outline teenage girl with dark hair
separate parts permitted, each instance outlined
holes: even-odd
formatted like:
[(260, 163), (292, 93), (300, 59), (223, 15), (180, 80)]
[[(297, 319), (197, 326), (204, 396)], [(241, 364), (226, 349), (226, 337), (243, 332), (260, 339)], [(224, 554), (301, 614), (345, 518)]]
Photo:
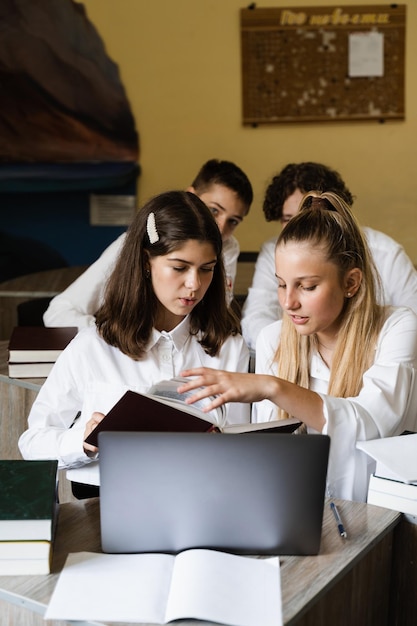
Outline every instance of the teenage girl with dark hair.
[[(198, 366), (205, 366), (243, 372), (248, 369), (248, 350), (239, 332), (239, 324), (226, 302), (221, 233), (209, 209), (194, 193), (175, 191), (155, 196), (139, 211), (131, 225), (113, 271), (106, 286), (103, 303), (97, 313), (96, 326), (81, 330), (60, 356), (39, 393), (28, 418), (28, 428), (20, 437), (19, 446), (24, 459), (58, 458), (60, 467), (76, 467), (87, 463), (96, 456), (97, 448), (83, 443), (85, 438), (127, 389), (145, 393), (154, 383), (179, 375), (183, 369)], [(249, 421), (248, 406), (231, 405), (226, 412), (226, 423)], [(74, 422), (74, 417), (79, 411), (80, 417)]]

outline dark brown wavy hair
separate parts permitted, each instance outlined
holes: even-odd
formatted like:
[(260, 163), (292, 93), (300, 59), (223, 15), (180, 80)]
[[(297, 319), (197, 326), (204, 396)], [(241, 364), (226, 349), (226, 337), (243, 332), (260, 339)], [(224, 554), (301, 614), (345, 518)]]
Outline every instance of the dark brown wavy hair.
[(276, 221), (281, 220), (283, 212), (283, 206), (286, 199), (291, 196), (298, 188), (303, 194), (313, 190), (322, 192), (330, 191), (335, 193), (342, 198), (350, 207), (353, 203), (354, 198), (339, 173), (325, 165), (313, 162), (303, 162), (299, 163), (292, 163), (285, 166), (278, 174), (274, 176), (266, 191), (263, 206), (263, 212), (267, 221)]
[[(240, 332), (240, 324), (232, 310), (227, 306), (225, 291), (225, 274), (222, 256), (222, 241), (219, 229), (209, 209), (194, 193), (181, 191), (170, 191), (153, 197), (137, 213), (127, 232), (126, 238), (113, 271), (107, 283), (103, 303), (96, 315), (96, 325), (100, 334), (107, 343), (118, 348), (125, 354), (138, 361), (143, 357), (155, 322), (158, 302), (147, 274), (148, 259), (166, 255), (182, 246), (189, 240), (212, 243), (217, 259), (212, 280), (202, 301), (198, 303), (190, 314), (190, 327), (192, 335), (199, 335), (199, 342), (210, 356), (217, 355), (223, 343), (229, 336)], [(151, 244), (147, 230), (147, 221), (150, 213), (154, 214), (159, 240)]]

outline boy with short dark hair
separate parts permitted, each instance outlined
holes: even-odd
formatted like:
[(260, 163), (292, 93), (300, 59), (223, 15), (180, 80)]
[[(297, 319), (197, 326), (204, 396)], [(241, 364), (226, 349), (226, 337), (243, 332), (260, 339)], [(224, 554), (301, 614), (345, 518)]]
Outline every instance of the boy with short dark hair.
[[(187, 190), (199, 196), (212, 212), (222, 234), (223, 246), (222, 252), (226, 275), (227, 299), (229, 305), (233, 298), (233, 286), (236, 274), (237, 262), (240, 250), (238, 242), (232, 233), (247, 214), (253, 199), (252, 186), (246, 174), (232, 162), (212, 159), (204, 164), (191, 185)], [(45, 326), (76, 326), (80, 328), (95, 324), (95, 314), (101, 304), (106, 281), (112, 270), (127, 233), (122, 233), (85, 272), (65, 290), (52, 299), (43, 317)]]

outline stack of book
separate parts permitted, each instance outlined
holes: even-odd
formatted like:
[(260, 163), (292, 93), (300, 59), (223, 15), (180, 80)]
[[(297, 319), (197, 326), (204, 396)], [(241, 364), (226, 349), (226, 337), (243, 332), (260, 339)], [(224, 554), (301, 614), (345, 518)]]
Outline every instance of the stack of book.
[(50, 573), (54, 533), (57, 516), (57, 461), (51, 460), (40, 461), (0, 460), (0, 575), (37, 575)]
[(51, 370), (57, 358), (77, 333), (77, 327), (40, 327), (18, 326), (13, 329), (9, 342), (8, 372), (10, 377), (19, 378), (24, 378), (29, 377), (38, 378), (47, 377)]
[(372, 440), (358, 443), (357, 447), (366, 453), (376, 461), (375, 471), (370, 478), (367, 503), (391, 509), (413, 516), (417, 516), (417, 434), (408, 434), (395, 437)]

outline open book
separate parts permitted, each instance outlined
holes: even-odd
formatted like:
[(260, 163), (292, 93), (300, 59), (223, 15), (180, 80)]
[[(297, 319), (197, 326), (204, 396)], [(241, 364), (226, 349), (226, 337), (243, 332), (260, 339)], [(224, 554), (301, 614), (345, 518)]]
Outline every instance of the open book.
[(256, 559), (212, 550), (194, 549), (182, 552), (175, 556), (167, 554), (109, 554), (82, 552), (70, 554), (59, 578), (44, 617), (48, 620), (89, 620), (111, 622), (167, 623), (177, 619), (192, 618), (236, 626), (282, 626), (282, 610), (279, 561), (277, 556), (270, 559)]
[(224, 405), (220, 406), (209, 413), (204, 413), (204, 409), (214, 400), (214, 396), (197, 401), (191, 405), (185, 404), (185, 400), (195, 394), (196, 390), (189, 391), (180, 394), (177, 390), (180, 385), (188, 381), (188, 379), (181, 377), (174, 377), (167, 380), (163, 380), (152, 386), (148, 393), (150, 395), (161, 402), (174, 406), (182, 410), (211, 422), (219, 425), (223, 423), (225, 419), (226, 409)]
[(89, 444), (98, 446), (98, 436), (100, 432), (105, 430), (118, 431), (153, 431), (176, 432), (199, 432), (212, 431), (228, 434), (250, 432), (260, 432), (271, 431), (284, 433), (296, 430), (302, 423), (298, 420), (292, 418), (261, 423), (221, 426), (224, 422), (225, 408), (223, 406), (208, 413), (203, 412), (203, 408), (210, 402), (210, 398), (206, 398), (191, 405), (185, 404), (185, 399), (196, 391), (180, 394), (176, 390), (186, 379), (174, 378), (170, 380), (165, 380), (152, 387), (147, 394), (142, 394), (128, 390), (84, 441)]

